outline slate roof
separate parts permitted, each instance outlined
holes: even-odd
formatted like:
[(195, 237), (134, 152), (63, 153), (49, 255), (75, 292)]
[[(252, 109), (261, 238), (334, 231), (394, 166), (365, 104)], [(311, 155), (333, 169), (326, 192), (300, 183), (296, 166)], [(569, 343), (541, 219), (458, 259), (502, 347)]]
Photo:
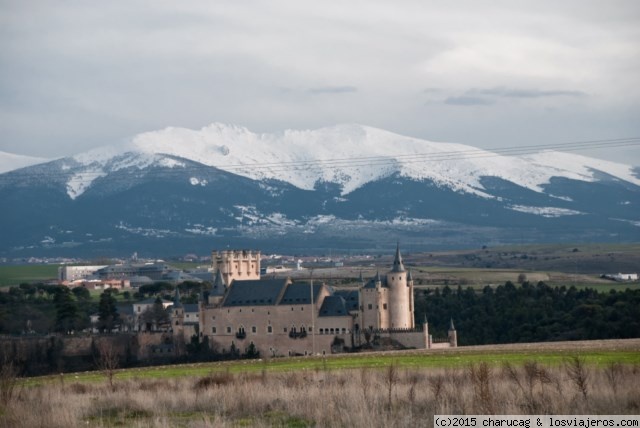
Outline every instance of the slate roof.
[(320, 317), (343, 316), (348, 315), (347, 305), (345, 300), (342, 296), (338, 295), (326, 296), (320, 309), (319, 316)]
[[(288, 286), (279, 304), (283, 305), (292, 304), (311, 304), (311, 285), (307, 282), (300, 282), (298, 283), (293, 283)], [(323, 285), (317, 283), (313, 285), (313, 294), (314, 302), (318, 302), (318, 296)]]
[(392, 271), (393, 272), (404, 272), (405, 270), (400, 252), (399, 246), (399, 242), (396, 249)]
[(199, 305), (197, 304), (183, 304), (183, 308), (185, 313), (195, 313), (199, 312)]
[(209, 291), (209, 295), (212, 296), (223, 296), (226, 288), (223, 280), (222, 275), (220, 270), (217, 270), (215, 278), (211, 288)]
[(360, 294), (358, 290), (338, 290), (333, 294), (340, 296), (345, 300), (348, 311), (359, 310), (359, 294)]
[(376, 282), (381, 282), (381, 286), (384, 287), (388, 287), (386, 280), (386, 275), (385, 277), (381, 277), (379, 273), (380, 272), (376, 272), (376, 276), (370, 280), (365, 284), (364, 288), (375, 288), (376, 286)]
[(222, 304), (223, 307), (244, 306), (254, 306), (277, 305), (279, 297), (289, 282), (289, 279), (267, 279), (265, 280), (253, 280), (233, 281)]

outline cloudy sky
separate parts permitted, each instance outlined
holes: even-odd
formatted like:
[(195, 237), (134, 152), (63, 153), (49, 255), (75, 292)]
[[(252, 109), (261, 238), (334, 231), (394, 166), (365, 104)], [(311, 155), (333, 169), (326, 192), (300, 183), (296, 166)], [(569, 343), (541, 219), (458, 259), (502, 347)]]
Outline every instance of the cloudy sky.
[[(290, 128), (309, 129), (343, 123), (358, 123), (435, 141), (459, 142), (485, 148), (496, 148), (640, 136), (640, 2), (636, 1), (410, 1), (196, 1), (0, 1), (0, 150), (34, 156), (57, 157), (124, 140), (138, 133), (170, 126), (199, 128), (215, 121), (244, 126), (255, 132), (275, 132)], [(640, 145), (582, 153), (640, 165)]]

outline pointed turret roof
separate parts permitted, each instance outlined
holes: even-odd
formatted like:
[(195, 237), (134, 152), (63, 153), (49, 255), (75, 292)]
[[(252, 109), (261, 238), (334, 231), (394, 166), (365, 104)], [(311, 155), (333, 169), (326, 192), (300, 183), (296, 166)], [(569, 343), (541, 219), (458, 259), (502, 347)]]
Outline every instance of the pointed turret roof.
[(377, 288), (378, 286), (387, 288), (386, 279), (386, 277), (382, 277), (379, 272), (380, 271), (376, 271), (376, 275), (363, 285), (364, 287), (369, 289), (373, 288)]
[(363, 280), (362, 269), (359, 274), (359, 280), (360, 284), (364, 284), (364, 278)]
[(450, 320), (450, 324), (449, 331), (455, 331), (455, 328), (454, 323), (452, 317)]
[(407, 282), (409, 282), (413, 281), (412, 274), (411, 275), (411, 270), (409, 270), (407, 276)]
[(176, 285), (175, 291), (173, 307), (174, 309), (181, 308), (183, 307), (181, 302), (180, 299), (180, 294), (179, 289)]
[(405, 270), (400, 252), (399, 246), (399, 242), (398, 242), (395, 255), (392, 272), (404, 272)]
[(225, 289), (225, 285), (222, 276), (221, 272), (218, 268), (214, 282), (210, 291), (210, 296), (222, 296), (224, 293)]

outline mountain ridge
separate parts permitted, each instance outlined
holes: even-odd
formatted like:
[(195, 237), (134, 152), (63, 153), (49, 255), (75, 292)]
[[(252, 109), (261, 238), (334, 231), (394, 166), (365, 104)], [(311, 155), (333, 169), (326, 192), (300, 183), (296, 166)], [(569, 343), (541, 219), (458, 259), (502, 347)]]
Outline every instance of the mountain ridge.
[[(447, 248), (516, 243), (586, 241), (636, 241), (640, 239), (640, 180), (630, 166), (572, 154), (542, 152), (515, 157), (450, 143), (433, 143), (357, 125), (347, 125), (312, 131), (290, 131), (277, 134), (254, 134), (244, 128), (215, 124), (206, 132), (174, 128), (148, 134), (117, 147), (110, 146), (0, 174), (0, 199), (10, 209), (0, 210), (0, 256), (23, 254), (121, 254), (128, 251), (150, 252), (162, 257), (167, 251), (194, 252), (229, 246), (259, 247), (268, 250), (322, 251), (327, 248), (373, 250), (382, 242), (392, 243), (401, 238), (408, 249)], [(304, 154), (290, 151), (304, 144), (310, 147)], [(325, 155), (320, 161), (310, 156)]]
[(310, 130), (288, 130), (278, 133), (254, 133), (243, 127), (214, 123), (197, 130), (173, 127), (139, 134), (121, 145), (100, 147), (71, 157), (73, 161), (84, 166), (70, 182), (70, 197), (77, 197), (91, 185), (91, 178), (117, 170), (127, 165), (118, 165), (113, 160), (127, 153), (138, 153), (137, 159), (140, 169), (152, 163), (157, 155), (165, 154), (190, 160), (256, 180), (273, 179), (284, 181), (304, 190), (313, 190), (318, 182), (338, 183), (342, 188), (341, 195), (347, 195), (367, 183), (398, 173), (410, 179), (428, 180), (457, 191), (492, 197), (482, 185), (481, 178), (487, 176), (499, 177), (540, 193), (552, 177), (561, 177), (591, 182), (596, 180), (598, 171), (640, 187), (640, 177), (632, 166), (574, 154), (548, 150), (540, 152), (514, 156), (509, 156), (457, 143), (437, 143), (358, 124), (349, 124)]

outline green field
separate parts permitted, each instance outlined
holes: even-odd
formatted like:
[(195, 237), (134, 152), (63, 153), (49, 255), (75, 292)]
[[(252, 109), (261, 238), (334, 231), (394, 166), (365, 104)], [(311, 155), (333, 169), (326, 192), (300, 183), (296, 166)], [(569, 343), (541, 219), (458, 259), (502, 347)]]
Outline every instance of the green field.
[[(171, 378), (191, 376), (205, 376), (213, 372), (245, 373), (256, 372), (296, 372), (369, 368), (381, 369), (394, 365), (400, 368), (429, 369), (462, 368), (479, 363), (486, 363), (493, 366), (501, 366), (507, 363), (517, 366), (533, 361), (550, 366), (558, 366), (578, 355), (587, 364), (598, 367), (603, 367), (609, 364), (618, 363), (640, 367), (640, 338), (639, 339), (613, 340), (545, 343), (462, 347), (452, 349), (430, 350), (415, 350), (331, 355), (325, 356), (228, 361), (222, 362), (183, 364), (117, 370), (115, 378), (121, 380), (136, 379)], [(64, 375), (76, 381), (92, 382), (105, 380), (100, 372), (84, 372)], [(26, 384), (33, 385), (59, 380), (61, 376), (46, 376), (24, 380)]]
[(29, 283), (56, 279), (58, 274), (58, 265), (41, 265), (31, 264), (29, 265), (10, 265), (0, 266), (0, 286), (17, 285), (21, 283)]

